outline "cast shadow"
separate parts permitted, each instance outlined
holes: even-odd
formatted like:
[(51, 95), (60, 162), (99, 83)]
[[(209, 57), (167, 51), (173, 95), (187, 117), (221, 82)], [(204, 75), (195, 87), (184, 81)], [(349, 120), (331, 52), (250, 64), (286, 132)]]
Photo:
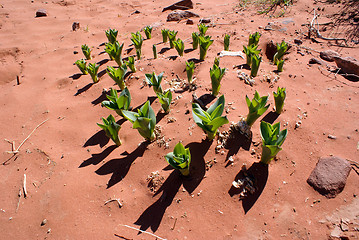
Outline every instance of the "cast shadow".
[(195, 50), (196, 49), (191, 48), (190, 49), (186, 49), (185, 48), (184, 53), (189, 53)]
[[(238, 153), (239, 149), (242, 148), (247, 151), (249, 152), (252, 141), (252, 131), (249, 137), (239, 131), (231, 131), (226, 143), (225, 147), (228, 151), (226, 158), (226, 161), (232, 156)], [(226, 165), (227, 168), (231, 163), (228, 161)]]
[(193, 62), (197, 64), (198, 63), (204, 62), (204, 60), (196, 59), (197, 58), (193, 58), (186, 60), (189, 62), (193, 61), (191, 62)]
[(103, 91), (100, 96), (91, 102), (93, 105), (97, 105), (103, 102), (104, 101), (108, 100), (106, 96), (109, 94), (109, 91)]
[(138, 157), (142, 157), (150, 142), (146, 141), (147, 142), (142, 142), (133, 152), (129, 153), (126, 152), (120, 155), (126, 155), (125, 157), (117, 159), (113, 159), (107, 162), (94, 172), (99, 175), (105, 175), (112, 174), (107, 184), (107, 188), (109, 188), (113, 186), (122, 180), (127, 174), (132, 164)]
[(104, 75), (105, 75), (107, 71), (106, 70), (106, 69), (103, 70), (98, 73), (98, 78), (100, 78)]
[(111, 146), (107, 148), (103, 151), (101, 153), (93, 154), (92, 154), (91, 158), (87, 159), (88, 160), (83, 161), (79, 167), (80, 168), (85, 167), (92, 164), (92, 165), (96, 165), (102, 161), (114, 150), (119, 146), (116, 145), (111, 145)]
[(83, 74), (82, 73), (78, 73), (76, 74), (71, 75), (73, 76), (70, 76), (68, 77), (74, 80), (76, 80), (80, 78)]
[(171, 49), (172, 48), (167, 47), (163, 47), (159, 52), (159, 54), (163, 54)]
[(96, 63), (99, 64), (101, 67), (104, 63), (105, 64), (111, 60), (109, 59), (104, 59)]
[(275, 112), (272, 111), (268, 113), (260, 120), (271, 124), (273, 124), (275, 120), (279, 117), (279, 114)]
[(198, 103), (206, 112), (207, 108), (206, 106), (210, 103), (215, 99), (217, 98), (211, 94), (207, 94), (209, 93), (205, 94), (204, 94), (198, 98), (194, 98), (193, 101), (193, 102)]
[(175, 55), (171, 56), (169, 56), (168, 59), (171, 60), (175, 61), (179, 56)]
[(156, 123), (159, 123), (164, 117), (164, 116), (168, 115), (167, 114), (161, 111), (159, 111), (156, 116)]
[(234, 65), (233, 69), (242, 69), (251, 70), (250, 66), (249, 66), (246, 64), (243, 64), (235, 66)]
[(83, 93), (84, 92), (85, 92), (89, 89), (91, 88), (94, 83), (90, 83), (88, 84), (82, 88), (77, 90), (77, 92), (73, 95), (76, 96), (77, 96)]
[[(265, 164), (258, 162), (254, 163), (253, 163), (251, 167), (247, 170), (243, 169), (236, 175), (235, 180), (236, 181), (238, 181), (238, 179), (250, 178), (253, 182), (255, 189), (254, 193), (250, 194), (250, 193), (242, 199), (242, 206), (245, 212), (245, 214), (252, 208), (262, 193), (264, 189), (267, 182), (268, 176), (268, 164)], [(239, 189), (232, 186), (228, 192), (231, 197), (238, 194), (242, 191), (242, 187), (241, 189)]]

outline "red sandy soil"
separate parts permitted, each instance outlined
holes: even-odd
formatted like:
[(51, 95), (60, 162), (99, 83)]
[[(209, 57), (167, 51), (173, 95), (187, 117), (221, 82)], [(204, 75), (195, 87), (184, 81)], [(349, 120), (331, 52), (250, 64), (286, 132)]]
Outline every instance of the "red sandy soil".
[[(285, 40), (293, 46), (276, 83), (265, 82), (263, 75), (277, 76), (275, 68), (264, 55), (255, 86), (251, 87), (238, 78), (236, 66), (244, 64), (245, 60), (239, 57), (222, 57), (220, 65), (229, 69), (222, 81), (221, 94), (225, 95), (229, 122), (237, 122), (248, 113), (244, 95), (251, 97), (256, 89), (261, 95), (269, 95), (270, 110), (274, 108), (273, 91), (279, 86), (287, 88), (285, 110), (276, 121), (285, 122), (289, 132), (282, 150), (269, 166), (268, 180), (262, 193), (247, 213), (238, 195), (230, 196), (229, 191), (236, 176), (245, 162), (249, 167), (259, 159), (261, 151), (260, 146), (259, 119), (253, 126), (253, 142), (248, 151), (241, 148), (234, 156), (234, 163), (227, 166), (226, 156), (229, 150), (221, 149), (222, 153), (215, 154), (216, 141), (206, 143), (204, 132), (193, 122), (191, 110), (192, 92), (175, 92), (171, 112), (158, 122), (165, 140), (170, 145), (168, 150), (154, 142), (147, 146), (139, 144), (144, 140), (127, 120), (123, 124), (119, 134), (123, 144), (118, 148), (102, 134), (97, 124), (111, 113), (120, 121), (120, 116), (101, 106), (102, 90), (117, 87), (107, 74), (101, 75), (99, 83), (92, 85), (90, 75), (80, 76), (78, 68), (73, 63), (82, 57), (81, 44), (87, 44), (93, 48), (93, 62), (109, 59), (102, 44), (107, 41), (104, 31), (111, 27), (119, 30), (118, 40), (125, 43), (125, 50), (131, 44), (130, 33), (140, 30), (147, 25), (155, 25), (151, 39), (143, 42), (143, 60), (135, 61), (138, 71), (126, 81), (132, 96), (132, 106), (137, 107), (154, 95), (153, 90), (143, 85), (144, 73), (164, 71), (163, 89), (168, 89), (173, 78), (186, 80), (185, 61), (199, 56), (199, 50), (189, 52), (175, 60), (170, 60), (169, 56), (178, 56), (174, 48), (153, 59), (152, 45), (157, 43), (158, 52), (169, 44), (162, 44), (161, 27), (179, 31), (178, 37), (185, 40), (186, 49), (191, 49), (191, 33), (197, 29), (198, 18), (193, 18), (195, 25), (186, 25), (185, 21), (178, 22), (165, 22), (169, 11), (162, 12), (162, 8), (171, 4), (171, 0), (153, 1), (66, 0), (60, 1), (35, 1), (6, 0), (1, 2), (0, 15), (0, 66), (1, 110), (0, 121), (1, 137), (0, 146), (2, 159), (0, 169), (0, 239), (155, 239), (155, 237), (122, 225), (138, 228), (167, 239), (329, 239), (333, 230), (337, 230), (341, 220), (348, 221), (349, 231), (339, 233), (352, 239), (359, 239), (358, 176), (353, 170), (349, 175), (345, 189), (335, 199), (328, 199), (315, 191), (305, 182), (320, 157), (334, 155), (358, 162), (359, 83), (319, 69), (318, 65), (307, 65), (310, 58), (319, 56), (318, 51), (332, 49), (343, 55), (359, 59), (358, 45), (348, 42), (349, 47), (341, 47), (333, 41), (318, 39), (318, 43), (307, 39), (307, 27), (302, 25), (310, 22), (313, 17), (313, 8), (320, 9), (319, 23), (333, 21), (333, 14), (341, 12), (347, 2), (337, 3), (299, 1), (287, 9), (282, 17), (272, 18), (267, 15), (258, 15), (253, 5), (241, 10), (238, 1), (195, 1), (193, 12), (211, 19), (214, 24), (206, 33), (215, 40), (204, 62), (198, 64), (195, 73), (198, 88), (195, 92), (198, 97), (211, 92), (209, 70), (217, 53), (223, 50), (223, 37), (225, 33), (231, 34), (230, 51), (241, 51), (248, 40), (249, 34), (258, 31), (262, 34), (260, 45), (263, 53), (267, 40), (278, 42)], [(179, 140), (191, 148), (192, 163), (197, 175), (190, 180), (182, 179), (177, 172), (169, 168), (163, 156), (172, 151)], [(156, 171), (164, 178), (162, 188), (155, 196), (148, 186), (147, 177)], [(32, 132), (35, 127), (46, 119), (45, 123), (37, 128), (15, 156), (5, 152), (11, 150), (11, 145), (5, 139), (15, 142), (16, 148)], [(353, 37), (353, 29), (343, 28), (331, 29), (339, 35), (331, 35), (330, 29), (321, 33), (325, 36)], [(27, 179), (27, 198), (17, 196), (23, 185), (24, 173)], [(48, 17), (34, 18), (37, 9), (47, 9)], [(278, 26), (272, 31), (263, 30), (269, 21)], [(151, 105), (157, 114), (161, 107), (157, 99)], [(100, 73), (107, 66), (116, 66), (112, 60), (100, 66)], [(302, 39), (304, 48), (296, 47), (293, 39)], [(106, 200), (118, 198), (124, 207), (120, 208), (116, 201), (105, 204)], [(80, 22), (80, 30), (72, 31), (72, 24), (76, 21)], [(212, 162), (213, 166), (205, 171), (206, 162)], [(226, 124), (219, 130), (227, 131), (230, 124)], [(124, 57), (135, 54), (134, 50), (129, 53), (124, 52)], [(299, 128), (295, 129), (295, 123), (302, 122)], [(337, 139), (329, 139), (327, 135), (334, 135)], [(283, 20), (294, 20), (286, 25)], [(174, 118), (176, 122), (169, 122), (168, 118)], [(19, 75), (20, 85), (15, 82)], [(137, 9), (140, 13), (131, 15)], [(45, 218), (46, 224), (40, 225)]]

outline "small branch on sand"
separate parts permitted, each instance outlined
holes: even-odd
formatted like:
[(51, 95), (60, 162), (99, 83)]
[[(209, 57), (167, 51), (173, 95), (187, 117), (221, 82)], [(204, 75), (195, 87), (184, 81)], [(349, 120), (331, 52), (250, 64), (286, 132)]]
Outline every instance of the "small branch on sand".
[(23, 186), (24, 198), (26, 198), (28, 196), (26, 186), (26, 174), (24, 174)]
[(118, 204), (120, 209), (122, 206), (123, 206), (120, 201), (119, 199), (111, 199), (107, 201), (103, 204), (105, 205), (111, 202), (116, 201)]
[(168, 240), (163, 238), (162, 238), (152, 233), (145, 231), (142, 230), (137, 228), (132, 227), (127, 225), (119, 224), (121, 226), (129, 228), (135, 230), (142, 232), (140, 233), (145, 233), (157, 238), (161, 240)]

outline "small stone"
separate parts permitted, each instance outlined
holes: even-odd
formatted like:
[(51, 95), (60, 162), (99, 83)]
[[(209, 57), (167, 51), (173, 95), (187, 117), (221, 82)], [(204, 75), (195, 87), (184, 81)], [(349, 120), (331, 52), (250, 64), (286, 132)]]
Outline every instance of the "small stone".
[(46, 17), (47, 15), (47, 11), (44, 9), (40, 9), (36, 11), (36, 17)]
[(331, 139), (336, 139), (337, 137), (333, 135), (328, 135), (328, 138)]
[(41, 226), (45, 226), (43, 225), (47, 224), (47, 219), (45, 219), (41, 222)]
[(300, 45), (304, 42), (302, 40), (298, 39), (294, 39), (294, 43), (298, 45)]
[(210, 23), (211, 21), (211, 19), (209, 18), (202, 18), (202, 20), (201, 18), (199, 22), (202, 23)]
[(309, 64), (313, 64), (326, 65), (322, 60), (316, 58), (312, 58), (309, 60)]
[(268, 31), (271, 30), (272, 30), (272, 26), (270, 25), (266, 25), (264, 28), (264, 30)]
[(80, 23), (78, 22), (73, 22), (72, 26), (72, 30), (75, 31), (79, 29), (80, 29)]
[(76, 54), (74, 55), (78, 54), (78, 51), (73, 51), (73, 54)]
[(178, 11), (174, 11), (167, 15), (167, 21), (179, 21), (185, 19), (187, 19), (193, 17), (198, 17), (200, 16), (194, 13), (189, 11), (184, 11), (180, 10)]
[(194, 23), (195, 22), (191, 19), (188, 19), (186, 22), (187, 25), (193, 25)]
[(320, 52), (320, 57), (324, 60), (331, 62), (334, 62), (334, 57), (338, 57), (340, 56), (339, 53), (336, 52), (332, 50), (328, 50)]
[(349, 74), (353, 74), (359, 76), (359, 61), (351, 57), (343, 57), (345, 58), (339, 57), (334, 57), (334, 60), (338, 68), (340, 68), (342, 72)]

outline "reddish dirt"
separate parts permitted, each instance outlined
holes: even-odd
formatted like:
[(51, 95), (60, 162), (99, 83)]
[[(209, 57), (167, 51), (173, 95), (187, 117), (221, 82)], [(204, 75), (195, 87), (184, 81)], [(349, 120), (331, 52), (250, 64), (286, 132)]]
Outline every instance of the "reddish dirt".
[[(178, 22), (165, 22), (169, 11), (161, 11), (173, 1), (66, 1), (32, 1), (6, 0), (1, 2), (0, 15), (0, 73), (1, 105), (0, 126), (1, 134), (0, 199), (1, 239), (155, 239), (155, 237), (124, 226), (138, 228), (166, 239), (328, 239), (334, 231), (351, 239), (359, 239), (358, 175), (352, 170), (343, 192), (333, 199), (327, 199), (312, 189), (305, 181), (321, 156), (333, 155), (358, 162), (359, 83), (308, 64), (311, 57), (319, 58), (319, 51), (331, 49), (343, 55), (359, 59), (358, 45), (349, 40), (349, 47), (341, 47), (334, 41), (328, 41), (317, 38), (318, 43), (306, 38), (308, 28), (302, 25), (310, 22), (313, 17), (313, 8), (320, 9), (319, 23), (339, 20), (337, 13), (346, 12), (346, 1), (335, 3), (299, 1), (287, 9), (282, 17), (276, 18), (257, 14), (252, 6), (241, 10), (237, 1), (195, 1), (193, 12), (211, 19), (215, 24), (206, 31), (215, 40), (204, 62), (197, 64), (195, 71), (198, 97), (211, 92), (209, 70), (217, 53), (223, 49), (223, 37), (225, 33), (231, 34), (230, 51), (241, 51), (248, 40), (249, 34), (258, 31), (262, 34), (259, 45), (264, 53), (266, 41), (279, 42), (284, 39), (293, 46), (276, 83), (265, 82), (263, 75), (277, 76), (275, 68), (264, 55), (254, 87), (247, 85), (237, 77), (237, 66), (246, 63), (241, 57), (222, 57), (219, 64), (229, 69), (222, 81), (221, 94), (225, 95), (229, 121), (237, 122), (248, 113), (244, 95), (252, 97), (256, 89), (261, 95), (269, 95), (270, 111), (274, 106), (273, 91), (279, 86), (287, 88), (285, 111), (275, 120), (286, 124), (289, 133), (281, 151), (269, 166), (268, 177), (262, 193), (255, 202), (241, 202), (238, 195), (231, 196), (228, 192), (244, 163), (249, 167), (260, 158), (260, 145), (259, 120), (253, 126), (253, 142), (248, 151), (242, 148), (234, 156), (234, 163), (228, 166), (226, 159), (228, 150), (215, 154), (216, 142), (205, 141), (205, 134), (194, 124), (191, 111), (192, 91), (175, 92), (171, 112), (158, 122), (169, 149), (155, 143), (143, 144), (143, 139), (127, 120), (123, 124), (119, 134), (123, 144), (117, 148), (101, 133), (97, 124), (111, 113), (120, 121), (120, 116), (101, 106), (102, 91), (116, 86), (107, 74), (101, 75), (99, 83), (92, 85), (90, 76), (80, 76), (78, 68), (73, 63), (82, 57), (81, 45), (86, 43), (93, 48), (93, 63), (108, 59), (101, 44), (107, 41), (104, 31), (111, 27), (119, 30), (118, 40), (129, 49), (131, 33), (153, 24), (160, 26), (153, 30), (152, 39), (143, 41), (143, 60), (135, 61), (138, 71), (126, 81), (132, 96), (132, 106), (136, 107), (155, 95), (152, 89), (143, 85), (144, 73), (165, 71), (164, 90), (176, 76), (186, 81), (185, 60), (198, 57), (199, 50), (191, 51), (172, 61), (169, 56), (178, 56), (174, 48), (153, 59), (151, 46), (156, 43), (158, 51), (169, 46), (162, 43), (161, 29), (179, 30), (178, 37), (185, 40), (185, 49), (191, 49), (191, 33), (197, 29), (198, 18), (193, 18), (195, 25), (186, 25), (185, 21)], [(192, 151), (193, 178), (188, 180), (181, 178), (178, 172), (168, 168), (164, 155), (172, 151), (179, 140)], [(324, 36), (350, 37), (355, 42), (358, 24), (347, 21), (333, 28), (321, 29)], [(16, 156), (6, 153), (12, 146), (3, 139), (15, 141), (16, 147), (32, 132), (35, 127), (48, 118), (24, 144)], [(148, 186), (147, 177), (157, 170), (163, 179), (155, 183), (163, 186), (154, 194)], [(17, 197), (22, 184), (26, 173), (28, 197)], [(34, 18), (37, 9), (47, 9), (48, 17)], [(342, 232), (339, 227), (342, 220), (348, 221), (349, 231)], [(151, 105), (157, 114), (161, 107), (157, 99)], [(272, 31), (263, 30), (269, 21), (275, 23)], [(72, 24), (76, 21), (80, 22), (80, 30), (72, 31)], [(117, 64), (110, 61), (100, 67), (100, 73), (108, 66)], [(105, 203), (108, 199), (119, 199), (123, 206), (119, 208), (117, 201)], [(299, 47), (294, 44), (294, 39), (301, 39), (304, 43)], [(228, 123), (219, 130), (226, 131), (230, 128)], [(214, 164), (205, 171), (207, 161)], [(124, 51), (124, 57), (135, 54)], [(334, 135), (337, 139), (329, 139), (327, 135)], [(295, 129), (298, 120), (302, 125)], [(19, 75), (20, 85), (15, 80)], [(136, 9), (141, 13), (132, 14)], [(46, 224), (40, 225), (45, 218)]]

